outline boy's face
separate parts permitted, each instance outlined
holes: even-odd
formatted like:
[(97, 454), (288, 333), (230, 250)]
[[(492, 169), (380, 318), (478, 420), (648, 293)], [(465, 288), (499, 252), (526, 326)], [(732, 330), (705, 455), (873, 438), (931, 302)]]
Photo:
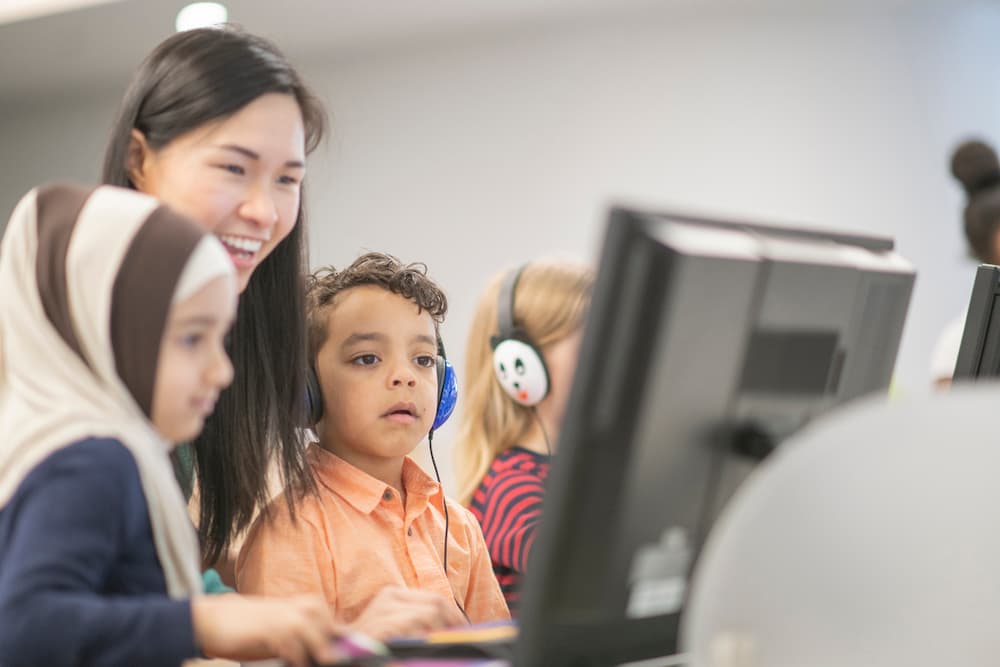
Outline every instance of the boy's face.
[(378, 464), (405, 456), (415, 448), (431, 428), (435, 416), (437, 395), (435, 326), (432, 317), (408, 299), (377, 286), (360, 286), (346, 290), (337, 297), (327, 316), (327, 339), (318, 351), (315, 366), (322, 392), (324, 415), (317, 427), (323, 446), (362, 470), (366, 463)]

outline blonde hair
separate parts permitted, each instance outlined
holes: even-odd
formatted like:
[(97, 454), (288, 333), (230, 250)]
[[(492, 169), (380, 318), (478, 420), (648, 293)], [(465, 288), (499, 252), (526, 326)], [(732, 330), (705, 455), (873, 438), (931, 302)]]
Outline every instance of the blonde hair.
[[(530, 427), (533, 419), (531, 409), (515, 403), (503, 390), (495, 377), (490, 339), (498, 331), (498, 301), (501, 284), (511, 271), (505, 271), (493, 278), (478, 302), (467, 342), (464, 385), (460, 393), (462, 407), (456, 440), (456, 467), (460, 502), (468, 504), (496, 456), (518, 443)], [(593, 270), (585, 266), (564, 261), (543, 259), (534, 261), (524, 267), (516, 285), (513, 319), (539, 349), (557, 342), (581, 329), (590, 300), (594, 278)]]

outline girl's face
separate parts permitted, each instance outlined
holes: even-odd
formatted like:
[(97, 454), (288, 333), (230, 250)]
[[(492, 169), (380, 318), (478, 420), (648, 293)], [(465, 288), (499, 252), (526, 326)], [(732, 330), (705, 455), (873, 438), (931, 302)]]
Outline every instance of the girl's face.
[(224, 340), (235, 316), (238, 296), (235, 280), (230, 276), (220, 276), (208, 282), (186, 299), (178, 302), (171, 308), (160, 346), (154, 387), (151, 420), (156, 430), (168, 440), (175, 443), (192, 439), (201, 431), (206, 417), (213, 412), (218, 395), (233, 380), (233, 368), (224, 348)]
[(154, 196), (180, 212), (189, 216), (216, 235), (229, 253), (236, 268), (239, 291), (244, 290), (254, 270), (292, 230), (299, 212), (301, 184), (305, 174), (305, 131), (300, 109), (294, 97), (286, 94), (270, 93), (257, 98), (229, 117), (205, 125), (181, 135), (158, 150), (151, 150), (142, 133), (134, 129), (128, 157), (130, 178), (139, 190)]
[(583, 333), (582, 328), (562, 339), (548, 345), (541, 350), (549, 372), (550, 382), (550, 392), (538, 407), (539, 411), (544, 413), (548, 418), (546, 422), (557, 426), (562, 424), (576, 369)]

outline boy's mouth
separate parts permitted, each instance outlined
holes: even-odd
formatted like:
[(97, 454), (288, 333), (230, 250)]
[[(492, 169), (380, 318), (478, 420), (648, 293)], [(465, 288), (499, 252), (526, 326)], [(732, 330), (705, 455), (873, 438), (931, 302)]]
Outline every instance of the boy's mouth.
[(417, 412), (415, 404), (410, 402), (399, 402), (390, 407), (382, 416), (388, 418), (394, 421), (409, 423), (413, 421), (417, 418)]
[(412, 416), (416, 416), (416, 407), (414, 403), (410, 402), (399, 402), (390, 407), (389, 410), (384, 413), (384, 416), (389, 416), (395, 414), (404, 414)]

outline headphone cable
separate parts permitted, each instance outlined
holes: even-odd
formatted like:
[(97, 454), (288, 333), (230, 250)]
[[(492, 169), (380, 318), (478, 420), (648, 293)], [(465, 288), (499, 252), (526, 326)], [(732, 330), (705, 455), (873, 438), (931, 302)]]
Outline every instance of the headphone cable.
[[(442, 502), (442, 506), (445, 522), (443, 554), (443, 562), (444, 572), (447, 580), (448, 576), (447, 561), (448, 546), (449, 526), (449, 514), (447, 506), (447, 502), (433, 450), (433, 429), (428, 434), (428, 446), (432, 464), (437, 482), (441, 488)], [(472, 623), (468, 615), (457, 598), (453, 596), (455, 603), (467, 622)]]
[(537, 406), (531, 406), (530, 411), (537, 422), (542, 432), (546, 448), (547, 455), (551, 457), (552, 455), (551, 446), (547, 431), (543, 421), (537, 411)]
[(447, 575), (447, 558), (448, 546), (449, 524), (449, 516), (446, 499), (444, 495), (444, 491), (435, 457), (432, 444), (433, 440), (433, 430), (428, 433), (428, 444), (430, 456), (436, 479), (441, 488), (442, 500), (442, 505), (445, 522), (443, 557), (443, 563), (445, 572)]

